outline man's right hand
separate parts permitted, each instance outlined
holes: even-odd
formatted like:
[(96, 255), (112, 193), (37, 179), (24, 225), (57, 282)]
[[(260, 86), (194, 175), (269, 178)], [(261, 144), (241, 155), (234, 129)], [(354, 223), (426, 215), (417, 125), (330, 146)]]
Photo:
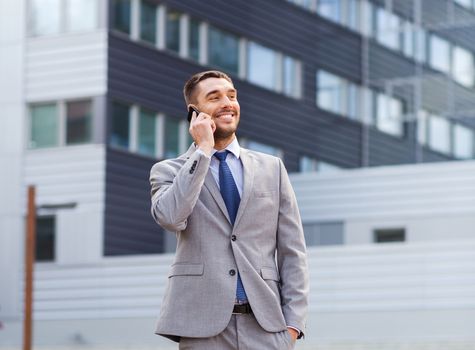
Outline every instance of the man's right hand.
[(211, 156), (215, 144), (214, 139), (214, 133), (216, 126), (210, 115), (200, 112), (198, 116), (194, 111), (192, 117), (190, 124), (189, 131), (194, 141), (199, 148), (208, 155)]

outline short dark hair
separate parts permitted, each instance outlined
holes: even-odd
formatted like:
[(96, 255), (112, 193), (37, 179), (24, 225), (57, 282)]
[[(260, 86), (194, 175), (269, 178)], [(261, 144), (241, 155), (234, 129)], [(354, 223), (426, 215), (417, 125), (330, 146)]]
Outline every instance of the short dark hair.
[(212, 71), (208, 71), (200, 72), (195, 74), (185, 83), (183, 91), (185, 101), (187, 105), (195, 102), (195, 98), (194, 93), (195, 93), (195, 89), (199, 82), (209, 78), (222, 78), (228, 81), (233, 85), (231, 78), (226, 74), (220, 71), (214, 70), (210, 70)]

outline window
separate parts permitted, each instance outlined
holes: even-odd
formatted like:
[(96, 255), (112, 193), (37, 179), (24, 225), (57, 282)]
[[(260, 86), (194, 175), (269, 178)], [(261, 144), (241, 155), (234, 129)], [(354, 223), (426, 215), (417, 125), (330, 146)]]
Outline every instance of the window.
[(475, 73), (474, 66), (474, 60), (473, 56), (471, 52), (460, 47), (454, 47), (453, 52), (452, 73), (455, 81), (467, 87), (472, 87), (474, 84), (474, 78)]
[(351, 83), (347, 83), (347, 90), (346, 113), (348, 117), (355, 120), (360, 118), (360, 91), (359, 87), (355, 84)]
[(30, 148), (37, 148), (57, 146), (59, 142), (58, 135), (59, 135), (58, 116), (58, 111), (56, 103), (52, 104), (48, 104), (32, 106), (30, 112)]
[(426, 62), (427, 58), (427, 34), (425, 30), (420, 27), (416, 27), (415, 38), (415, 59), (420, 62)]
[(156, 142), (155, 132), (156, 128), (156, 116), (154, 112), (143, 109), (140, 109), (139, 117), (138, 136), (138, 151), (139, 153), (153, 157), (155, 156)]
[(67, 13), (67, 17), (68, 31), (84, 31), (96, 29), (98, 20), (97, 7), (98, 3), (97, 0), (68, 0)]
[(284, 56), (283, 63), (283, 92), (287, 95), (296, 98), (301, 98), (300, 75), (301, 75), (300, 70), (300, 62), (293, 58), (288, 56)]
[(320, 15), (335, 22), (340, 22), (341, 16), (340, 0), (319, 0), (318, 3), (318, 8), (317, 10)]
[(164, 158), (173, 158), (179, 155), (179, 151), (180, 126), (180, 121), (176, 118), (172, 118), (167, 116), (165, 119), (165, 131)]
[(454, 0), (455, 2), (464, 7), (468, 9), (471, 9), (472, 5), (472, 3), (471, 5), (472, 0)]
[(344, 109), (343, 109), (344, 81), (337, 76), (327, 72), (323, 71), (319, 71), (317, 74), (317, 104), (320, 108), (336, 113), (342, 114)]
[(176, 11), (169, 11), (168, 9), (166, 16), (166, 48), (177, 53), (179, 52), (180, 46), (180, 21), (181, 13)]
[(117, 147), (122, 148), (128, 149), (130, 140), (129, 134), (130, 114), (130, 106), (120, 103), (114, 102), (112, 106), (112, 124), (110, 140), (110, 144)]
[(402, 110), (403, 110), (401, 101), (383, 94), (378, 94), (377, 99), (377, 106), (376, 125), (378, 129), (386, 133), (397, 136), (402, 136), (403, 132), (402, 125)]
[(37, 217), (36, 222), (36, 261), (42, 262), (49, 261), (54, 261), (55, 257), (55, 235), (56, 237), (55, 216), (44, 216), (42, 217)]
[(377, 22), (376, 38), (379, 43), (394, 50), (398, 50), (400, 48), (399, 23), (400, 20), (398, 16), (381, 8), (378, 8), (376, 18)]
[(113, 28), (117, 30), (125, 33), (130, 34), (131, 30), (131, 4), (130, 0), (113, 0), (113, 15), (114, 13), (113, 20), (114, 18)]
[(283, 155), (282, 150), (276, 147), (266, 144), (250, 140), (243, 140), (245, 141), (240, 143), (242, 143), (244, 147), (246, 147), (251, 150), (268, 154), (276, 156), (280, 158), (282, 158)]
[(66, 118), (66, 144), (77, 144), (86, 143), (91, 141), (91, 114), (91, 103), (90, 99), (85, 101), (80, 101), (68, 102), (66, 106), (67, 113)]
[(409, 57), (413, 57), (415, 52), (415, 34), (414, 27), (412, 23), (408, 21), (404, 21), (403, 28), (403, 51), (405, 55)]
[(428, 140), (428, 134), (427, 136), (428, 130), (428, 126), (427, 128), (428, 121), (428, 117), (429, 115), (427, 111), (422, 110), (418, 112), (417, 123), (417, 138), (418, 142), (422, 145), (426, 145)]
[(302, 172), (331, 172), (340, 171), (341, 169), (342, 168), (333, 164), (312, 158), (310, 157), (304, 156), (300, 158), (299, 171)]
[(277, 56), (276, 52), (253, 42), (250, 42), (248, 46), (248, 64), (247, 79), (251, 82), (257, 85), (270, 89), (275, 89), (276, 85), (276, 73), (278, 72), (277, 65)]
[(299, 171), (302, 172), (316, 172), (318, 169), (318, 163), (317, 159), (310, 157), (306, 156), (302, 156), (300, 159), (299, 164)]
[(199, 61), (199, 55), (200, 35), (200, 23), (199, 21), (194, 19), (190, 19), (189, 24), (189, 57), (195, 61)]
[(344, 243), (344, 222), (322, 222), (320, 223), (304, 223), (303, 228), (305, 236), (306, 246), (330, 245), (340, 245)]
[(360, 4), (360, 0), (346, 0), (344, 4), (346, 5), (345, 10), (345, 24), (351, 29), (355, 31), (359, 31), (360, 29), (360, 21), (361, 15)]
[(474, 131), (468, 128), (458, 124), (454, 124), (454, 157), (461, 159), (471, 159), (474, 155)]
[(215, 66), (238, 75), (239, 40), (238, 37), (229, 33), (210, 27), (209, 30), (208, 55), (208, 60), (210, 65)]
[(154, 44), (156, 43), (157, 21), (157, 6), (153, 4), (146, 1), (141, 1), (140, 16), (140, 36), (141, 40)]
[(31, 0), (31, 30), (32, 34), (38, 36), (43, 35), (58, 34), (61, 29), (61, 0)]
[(446, 73), (450, 73), (450, 46), (449, 42), (435, 35), (431, 35), (430, 40), (430, 63), (433, 68), (441, 71)]
[(397, 228), (393, 229), (378, 229), (374, 230), (374, 242), (377, 243), (404, 242), (406, 240), (405, 233), (405, 229), (403, 228)]
[(451, 146), (450, 137), (450, 124), (448, 120), (442, 117), (434, 115), (431, 115), (429, 119), (429, 145), (432, 149), (449, 155)]

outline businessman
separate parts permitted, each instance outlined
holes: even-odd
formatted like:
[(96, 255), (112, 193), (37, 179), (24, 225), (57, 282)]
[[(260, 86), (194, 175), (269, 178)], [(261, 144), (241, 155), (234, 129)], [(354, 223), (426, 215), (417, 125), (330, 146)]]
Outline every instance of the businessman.
[(177, 235), (177, 248), (174, 262), (171, 267), (158, 322), (156, 333), (179, 342), (179, 349), (216, 350), (236, 349), (275, 350), (292, 349), (296, 340), (304, 335), (308, 303), (308, 275), (305, 242), (296, 199), (283, 163), (279, 158), (241, 148), (235, 135), (240, 119), (240, 109), (236, 89), (228, 75), (218, 71), (207, 71), (193, 75), (185, 84), (184, 95), (187, 106), (195, 109), (191, 115), (189, 131), (194, 141), (186, 153), (177, 158), (162, 161), (152, 167), (150, 177), (152, 200), (151, 213), (158, 224)]

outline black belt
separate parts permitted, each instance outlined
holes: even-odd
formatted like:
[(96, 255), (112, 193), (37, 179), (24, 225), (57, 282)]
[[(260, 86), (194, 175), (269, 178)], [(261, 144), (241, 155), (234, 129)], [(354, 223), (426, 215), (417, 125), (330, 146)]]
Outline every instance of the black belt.
[(250, 314), (253, 312), (249, 303), (246, 304), (235, 304), (233, 310), (233, 314)]

